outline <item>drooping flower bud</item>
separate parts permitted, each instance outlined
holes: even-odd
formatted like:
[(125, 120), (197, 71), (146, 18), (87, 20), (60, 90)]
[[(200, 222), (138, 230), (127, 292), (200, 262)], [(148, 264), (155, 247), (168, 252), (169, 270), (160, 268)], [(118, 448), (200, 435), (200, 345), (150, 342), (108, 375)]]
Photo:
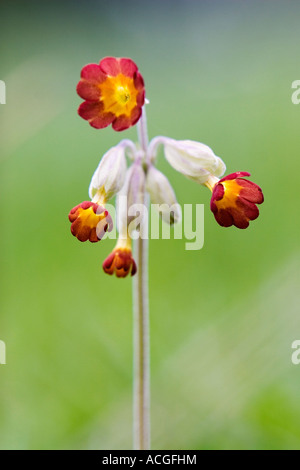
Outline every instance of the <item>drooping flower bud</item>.
[(129, 177), (128, 184), (127, 192), (128, 200), (128, 208), (135, 204), (144, 204), (145, 184), (145, 173), (142, 166), (138, 161), (132, 165), (132, 170)]
[(97, 199), (97, 195), (104, 194), (106, 201), (115, 195), (123, 187), (126, 170), (126, 159), (125, 152), (130, 142), (130, 146), (134, 146), (133, 142), (125, 140), (120, 142), (117, 146), (113, 147), (104, 154), (92, 178), (89, 189), (89, 195), (91, 199)]
[(146, 183), (146, 189), (150, 195), (151, 203), (155, 205), (159, 212), (163, 220), (167, 223), (171, 224), (179, 222), (181, 218), (181, 209), (176, 199), (175, 193), (169, 181), (164, 174), (159, 171), (152, 165), (150, 165), (147, 172)]
[(145, 192), (145, 173), (140, 163), (136, 161), (126, 172), (125, 182), (120, 192), (118, 193), (116, 202), (117, 222), (117, 228), (122, 238), (126, 238), (128, 235), (128, 228), (131, 223), (140, 216), (140, 217), (144, 217), (145, 201), (144, 202)]
[(219, 176), (223, 175), (226, 169), (224, 162), (218, 157), (214, 153), (211, 148), (206, 145), (199, 142), (188, 140), (179, 141), (167, 138), (163, 138), (160, 142), (164, 144), (164, 153), (167, 160), (174, 169), (180, 172), (189, 178), (201, 184), (206, 182), (210, 175)]

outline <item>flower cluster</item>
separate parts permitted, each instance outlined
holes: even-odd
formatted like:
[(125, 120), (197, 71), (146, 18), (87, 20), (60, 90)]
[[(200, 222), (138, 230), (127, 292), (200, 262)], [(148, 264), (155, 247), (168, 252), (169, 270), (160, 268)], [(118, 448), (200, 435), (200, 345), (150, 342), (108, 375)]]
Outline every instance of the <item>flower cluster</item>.
[[(181, 212), (177, 203), (175, 193), (168, 179), (155, 166), (159, 146), (163, 146), (163, 153), (166, 159), (173, 168), (191, 180), (209, 189), (212, 193), (210, 207), (218, 224), (223, 227), (235, 226), (241, 229), (247, 228), (250, 221), (255, 220), (259, 214), (257, 204), (261, 204), (264, 200), (262, 191), (259, 186), (244, 178), (251, 175), (247, 172), (236, 172), (223, 177), (226, 167), (222, 159), (214, 154), (211, 148), (201, 143), (188, 140), (180, 141), (161, 136), (153, 138), (146, 148), (141, 148), (130, 140), (123, 140), (103, 156), (92, 178), (89, 189), (90, 201), (85, 201), (75, 206), (69, 213), (72, 234), (80, 241), (98, 242), (114, 228), (112, 218), (105, 206), (113, 196), (117, 195), (116, 206), (118, 217), (118, 227), (119, 237), (115, 248), (102, 264), (105, 273), (119, 277), (133, 276), (138, 269), (132, 255), (130, 225), (132, 221), (131, 207), (135, 205), (143, 206), (145, 195), (148, 191), (152, 203), (164, 208), (160, 212), (162, 219), (170, 224), (180, 221)], [(127, 129), (142, 119), (144, 114), (145, 92), (144, 81), (135, 63), (131, 59), (110, 57), (101, 60), (99, 64), (89, 64), (82, 69), (81, 78), (77, 86), (78, 95), (85, 100), (79, 107), (78, 114), (93, 127), (99, 129), (112, 125), (114, 130), (119, 131)], [(123, 208), (122, 197), (126, 199), (127, 204)]]

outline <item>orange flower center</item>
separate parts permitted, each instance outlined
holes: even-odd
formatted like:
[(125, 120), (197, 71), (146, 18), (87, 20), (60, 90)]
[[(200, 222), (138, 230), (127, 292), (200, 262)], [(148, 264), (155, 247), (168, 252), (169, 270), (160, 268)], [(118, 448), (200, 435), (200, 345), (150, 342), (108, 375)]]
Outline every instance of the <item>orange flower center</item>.
[(227, 180), (220, 183), (218, 184), (222, 184), (224, 188), (224, 194), (222, 198), (222, 199), (214, 201), (219, 211), (223, 209), (225, 210), (229, 207), (235, 206), (241, 190), (241, 186), (238, 184), (236, 180)]
[(87, 209), (84, 210), (82, 209), (79, 211), (78, 216), (83, 222), (85, 226), (93, 227), (97, 227), (98, 224), (100, 220), (104, 218), (105, 216), (104, 211), (103, 213), (99, 215), (95, 214), (94, 210), (93, 210), (92, 206)]
[(138, 92), (134, 85), (134, 79), (127, 77), (122, 74), (118, 74), (117, 76), (113, 77), (109, 76), (104, 82), (99, 85), (101, 91), (101, 95), (100, 99), (104, 106), (104, 112), (110, 112), (117, 116), (123, 115), (130, 116), (132, 111), (137, 105), (136, 100)]

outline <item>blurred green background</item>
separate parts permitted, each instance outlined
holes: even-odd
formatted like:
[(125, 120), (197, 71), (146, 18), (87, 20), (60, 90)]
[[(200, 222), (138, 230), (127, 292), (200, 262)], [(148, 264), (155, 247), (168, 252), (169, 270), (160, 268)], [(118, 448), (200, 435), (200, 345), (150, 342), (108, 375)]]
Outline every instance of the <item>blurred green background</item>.
[(160, 157), (159, 167), (170, 177), (180, 203), (205, 203), (205, 245), (201, 251), (185, 251), (185, 240), (151, 240), (150, 247), (152, 442), (153, 449), (300, 449), (300, 368), (291, 363), (292, 341), (300, 339), (299, 296), (299, 198), (298, 194), (300, 106), (291, 104), (291, 83), (300, 78), (299, 59), (300, 4), (296, 1), (139, 1), (31, 2), (1, 1), (0, 78), (7, 83), (7, 105), (0, 105), (1, 283), (0, 339), (6, 342), (8, 364), (0, 366), (0, 445), (2, 449), (130, 449), (132, 445), (132, 324), (130, 279), (120, 280), (104, 275), (100, 264), (114, 246), (112, 239), (100, 244), (80, 244), (71, 234), (67, 215), (71, 207), (86, 199), (90, 178), (104, 152), (122, 138), (136, 139), (136, 128), (119, 134), (108, 128), (98, 132), (76, 115), (80, 100), (74, 91), (83, 65), (109, 55), (132, 57), (144, 75), (149, 103), (147, 109), (150, 138), (159, 135), (204, 142), (226, 161), (228, 171), (251, 171), (252, 179), (264, 189), (265, 197), (260, 216), (246, 231), (218, 227), (209, 209), (209, 191), (178, 174)]

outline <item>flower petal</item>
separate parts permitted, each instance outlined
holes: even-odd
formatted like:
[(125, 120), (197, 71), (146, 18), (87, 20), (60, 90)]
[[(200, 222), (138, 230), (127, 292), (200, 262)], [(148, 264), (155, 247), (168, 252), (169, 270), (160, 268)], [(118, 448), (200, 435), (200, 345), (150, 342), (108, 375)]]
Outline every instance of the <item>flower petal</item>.
[(91, 199), (96, 198), (94, 202), (97, 202), (97, 195), (101, 199), (104, 192), (106, 202), (107, 201), (122, 189), (124, 183), (127, 165), (126, 164), (125, 149), (126, 151), (126, 141), (121, 141), (117, 146), (113, 147), (106, 152), (102, 158), (92, 178), (89, 189), (89, 195)]
[(238, 178), (237, 180), (239, 185), (242, 187), (240, 194), (241, 196), (251, 202), (256, 202), (254, 203), (260, 204), (264, 201), (264, 197), (262, 191), (262, 190), (259, 186), (252, 182), (247, 180), (240, 179)]
[(244, 212), (236, 208), (231, 208), (230, 211), (230, 213), (233, 219), (233, 225), (240, 229), (244, 229), (248, 227), (249, 225), (249, 220), (246, 216)]
[(114, 116), (112, 113), (107, 113), (100, 116), (98, 116), (90, 120), (89, 121), (90, 125), (95, 128), (98, 129), (102, 129), (108, 126), (113, 122)]
[(120, 59), (113, 57), (105, 57), (107, 58), (102, 59), (99, 64), (100, 68), (104, 74), (111, 76), (117, 76), (121, 71), (120, 63)]
[(219, 182), (224, 182), (222, 181), (237, 179), (235, 178), (242, 177), (250, 176), (252, 175), (248, 172), (237, 172), (230, 174), (222, 178)]
[(129, 117), (124, 114), (119, 116), (113, 121), (112, 126), (114, 130), (118, 131), (122, 131), (134, 125), (139, 119), (143, 110), (139, 107), (134, 108), (134, 109)]
[(89, 64), (85, 66), (84, 66), (81, 71), (81, 78), (89, 81), (94, 82), (101, 83), (106, 80), (107, 77), (105, 73), (103, 72), (98, 64)]
[(121, 73), (128, 77), (133, 78), (135, 74), (136, 74), (138, 70), (137, 66), (131, 59), (127, 58), (121, 58), (120, 61), (120, 67)]
[(205, 184), (211, 175), (220, 176), (224, 173), (226, 167), (219, 157), (215, 155), (211, 148), (206, 145), (199, 142), (187, 140), (181, 141), (177, 141), (173, 139), (163, 138), (164, 150), (166, 159), (175, 170), (180, 172), (189, 178), (201, 184)]
[(89, 101), (85, 101), (80, 105), (78, 109), (78, 113), (83, 119), (88, 120), (91, 126), (99, 129), (104, 128), (111, 124), (115, 118), (112, 113), (103, 113), (103, 104), (100, 102)]
[(230, 212), (227, 211), (223, 209), (220, 209), (222, 210), (216, 212), (215, 215), (216, 220), (218, 223), (220, 225), (224, 227), (229, 227), (233, 225), (233, 218)]
[(255, 203), (249, 201), (240, 196), (237, 200), (236, 203), (237, 207), (241, 208), (245, 215), (249, 220), (255, 220), (259, 215), (259, 210)]
[(144, 88), (144, 80), (141, 74), (139, 73), (138, 72), (134, 78), (134, 85), (137, 90), (143, 90)]
[(80, 80), (78, 84), (76, 89), (79, 96), (85, 100), (94, 101), (95, 101), (99, 100), (101, 93), (99, 86), (95, 83), (84, 80)]
[(143, 88), (137, 95), (136, 100), (137, 106), (142, 107), (144, 105), (145, 99), (145, 91)]

